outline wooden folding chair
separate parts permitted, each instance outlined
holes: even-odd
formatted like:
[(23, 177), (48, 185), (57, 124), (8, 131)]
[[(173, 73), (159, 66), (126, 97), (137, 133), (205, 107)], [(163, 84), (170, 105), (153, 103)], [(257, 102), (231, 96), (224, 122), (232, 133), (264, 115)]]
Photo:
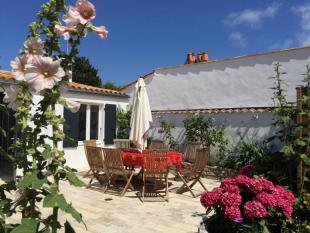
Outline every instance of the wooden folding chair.
[[(84, 149), (87, 161), (90, 167), (90, 164), (86, 148), (86, 146), (96, 146), (96, 140), (85, 140), (83, 141)], [(89, 169), (85, 175), (82, 177), (86, 177), (90, 175), (89, 174), (91, 171), (91, 169)]]
[(191, 163), (193, 163), (195, 161), (196, 157), (196, 153), (197, 149), (201, 148), (202, 146), (203, 145), (199, 142), (189, 142), (188, 144), (187, 142), (185, 155), (184, 160), (184, 162)]
[(124, 196), (129, 186), (133, 191), (134, 188), (131, 182), (134, 172), (133, 170), (126, 170), (124, 167), (123, 161), (121, 153), (122, 153), (121, 150), (117, 149), (111, 149), (105, 148), (101, 150), (103, 150), (105, 164), (107, 171), (107, 175), (109, 180), (105, 191), (113, 185), (113, 186), (118, 187), (117, 181), (119, 180), (118, 177), (122, 178), (126, 183), (126, 184), (123, 189), (120, 193), (120, 196)]
[(207, 190), (201, 180), (201, 177), (204, 171), (208, 158), (208, 148), (202, 148), (196, 150), (196, 158), (194, 164), (189, 168), (191, 169), (185, 169), (181, 171), (177, 171), (177, 173), (180, 178), (183, 182), (183, 184), (176, 192), (176, 193), (181, 194), (187, 191), (191, 191), (190, 192), (194, 198), (201, 195), (195, 195), (192, 189), (194, 185), (198, 182), (199, 182), (202, 187), (206, 190)]
[(114, 143), (115, 147), (119, 149), (126, 148), (130, 148), (130, 140), (128, 139), (114, 139)]
[[(141, 198), (142, 202), (147, 201), (169, 201), (168, 188), (168, 176), (169, 170), (167, 158), (163, 152), (161, 155), (158, 153), (156, 154), (151, 154), (144, 156), (143, 165), (143, 184)], [(145, 198), (146, 190), (147, 192), (147, 198)], [(165, 187), (163, 191), (163, 187)], [(164, 195), (161, 194), (164, 193)]]
[(158, 140), (154, 139), (156, 140), (152, 140), (150, 145), (149, 148), (150, 149), (165, 149), (164, 142), (162, 140)]
[(91, 185), (94, 179), (94, 178), (98, 180), (101, 185), (103, 185), (103, 183), (102, 179), (105, 174), (107, 170), (105, 166), (104, 160), (102, 152), (102, 148), (93, 146), (85, 146), (85, 151), (87, 154), (88, 161), (90, 168), (91, 173), (92, 171), (92, 177), (87, 186), (88, 189)]

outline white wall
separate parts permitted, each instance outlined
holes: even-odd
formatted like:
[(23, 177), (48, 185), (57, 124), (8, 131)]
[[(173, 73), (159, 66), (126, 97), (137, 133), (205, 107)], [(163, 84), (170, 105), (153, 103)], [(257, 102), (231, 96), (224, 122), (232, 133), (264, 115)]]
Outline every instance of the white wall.
[[(206, 118), (210, 117), (214, 119), (216, 125), (225, 125), (225, 135), (229, 140), (230, 148), (234, 148), (239, 143), (242, 138), (247, 139), (254, 139), (255, 141), (262, 142), (269, 137), (275, 133), (276, 129), (272, 125), (272, 112), (265, 112), (261, 113), (222, 113), (206, 114), (202, 115)], [(157, 115), (153, 115), (154, 124), (152, 128), (148, 135), (156, 139), (164, 139), (164, 135), (160, 127), (160, 122), (164, 121), (172, 123), (176, 127), (172, 131), (173, 135), (181, 145), (181, 149), (185, 150), (185, 145), (186, 141), (183, 120), (194, 116), (191, 114), (165, 114), (159, 115), (155, 114)], [(213, 157), (216, 157), (216, 153), (215, 148), (211, 148), (211, 153)]]
[[(263, 107), (274, 106), (271, 99), (273, 90), (269, 88), (274, 86), (273, 80), (268, 77), (275, 75), (274, 68), (274, 62), (280, 62), (281, 66), (281, 70), (288, 73), (281, 76), (287, 83), (289, 88), (287, 94), (288, 100), (294, 102), (296, 99), (296, 86), (302, 84), (303, 74), (306, 70), (306, 65), (310, 63), (310, 47), (306, 47), (293, 50), (282, 51), (276, 52), (223, 60), (164, 68), (156, 69), (154, 74), (149, 75), (145, 79), (146, 87), (150, 102), (152, 111), (169, 110), (198, 109), (231, 108), (258, 107)], [(134, 89), (134, 84), (123, 90), (128, 94), (132, 96)]]
[[(113, 104), (121, 108), (126, 109), (129, 99), (120, 97), (108, 96), (101, 95), (97, 94), (70, 92), (64, 94), (65, 99), (81, 102), (82, 104), (95, 105), (99, 105), (99, 116), (98, 135), (97, 146), (105, 147), (104, 142), (104, 113), (105, 115), (104, 106), (106, 104)], [(74, 148), (64, 148), (65, 156), (68, 165), (80, 171), (85, 171), (89, 169), (89, 167), (86, 158), (83, 143), (82, 141), (78, 142), (78, 146)], [(63, 116), (63, 107), (57, 110), (59, 115)], [(90, 109), (87, 109), (87, 115), (90, 116)], [(86, 132), (86, 140), (89, 140), (89, 136)], [(62, 143), (60, 143), (59, 148), (63, 148)]]

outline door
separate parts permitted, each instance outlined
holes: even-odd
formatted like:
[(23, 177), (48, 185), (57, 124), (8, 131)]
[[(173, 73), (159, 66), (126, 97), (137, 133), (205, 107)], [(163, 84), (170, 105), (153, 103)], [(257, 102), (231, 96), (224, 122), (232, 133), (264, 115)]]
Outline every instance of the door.
[(106, 104), (105, 107), (105, 126), (104, 124), (105, 132), (105, 136), (104, 141), (106, 145), (113, 144), (113, 141), (116, 137), (116, 105), (108, 104)]
[[(13, 126), (14, 126), (16, 122), (15, 119), (14, 114), (9, 108), (9, 111), (7, 112), (0, 111), (0, 127), (6, 132), (6, 136), (0, 134), (0, 145), (5, 152), (8, 152), (9, 148), (12, 143), (14, 139), (14, 134), (12, 130), (11, 130)], [(14, 179), (15, 175), (15, 170), (8, 160), (1, 155), (0, 156), (0, 178), (3, 180), (10, 180)], [(0, 99), (0, 103), (2, 103), (3, 95), (1, 92)]]

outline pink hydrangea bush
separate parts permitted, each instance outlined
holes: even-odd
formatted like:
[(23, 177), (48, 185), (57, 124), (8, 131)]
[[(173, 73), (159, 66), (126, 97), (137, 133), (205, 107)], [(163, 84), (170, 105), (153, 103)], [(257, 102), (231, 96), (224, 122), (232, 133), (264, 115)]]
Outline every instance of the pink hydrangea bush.
[(292, 193), (280, 186), (276, 185), (269, 181), (263, 178), (251, 178), (241, 175), (239, 175), (234, 178), (227, 178), (222, 181), (220, 187), (212, 189), (212, 191), (203, 193), (200, 200), (202, 205), (206, 208), (215, 210), (216, 215), (222, 215), (227, 220), (237, 224), (244, 223), (252, 223), (253, 221), (260, 220), (270, 217), (274, 217), (272, 213), (276, 212), (278, 216), (280, 216), (287, 219), (291, 217), (293, 210), (293, 206), (295, 202), (295, 198)]

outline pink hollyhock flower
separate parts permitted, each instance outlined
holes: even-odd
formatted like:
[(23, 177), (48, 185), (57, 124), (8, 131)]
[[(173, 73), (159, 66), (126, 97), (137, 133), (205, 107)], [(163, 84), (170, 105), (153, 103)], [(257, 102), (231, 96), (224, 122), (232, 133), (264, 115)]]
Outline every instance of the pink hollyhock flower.
[(267, 212), (266, 208), (260, 202), (256, 201), (249, 201), (245, 203), (244, 208), (244, 213), (246, 217), (252, 220), (258, 218), (262, 218), (266, 217), (268, 213)]
[(38, 37), (31, 37), (27, 39), (24, 44), (25, 50), (26, 48), (27, 57), (31, 59), (32, 58), (36, 55), (43, 55), (44, 53), (44, 42)]
[(15, 79), (19, 81), (20, 81), (24, 80), (25, 68), (26, 65), (29, 61), (26, 55), (21, 55), (23, 56), (16, 57), (14, 61), (11, 61), (11, 65), (13, 74), (15, 75)]
[(233, 206), (231, 207), (225, 208), (224, 211), (224, 217), (229, 219), (235, 222), (238, 222), (238, 224), (241, 219), (242, 221), (240, 209), (237, 207)]
[(72, 113), (75, 113), (79, 111), (80, 107), (81, 104), (79, 102), (67, 100), (66, 102), (67, 106)]
[(64, 39), (67, 40), (68, 40), (70, 36), (70, 32), (72, 32), (74, 28), (66, 27), (65, 27), (61, 25), (56, 24), (54, 29), (56, 34), (59, 36), (64, 36)]
[(45, 89), (49, 89), (53, 88), (56, 83), (60, 81), (61, 81), (62, 77), (66, 75), (64, 71), (60, 65), (61, 60), (59, 59), (55, 61), (53, 61), (53, 59), (49, 57), (35, 56), (32, 61), (31, 63), (26, 65), (25, 78), (25, 80), (29, 83), (31, 87), (34, 92), (39, 93)]
[(200, 200), (201, 204), (206, 208), (211, 207), (218, 202), (221, 194), (222, 189), (220, 188), (214, 188), (213, 190), (209, 192), (205, 192), (201, 195)]
[(12, 85), (8, 87), (5, 87), (4, 93), (3, 102), (8, 104), (7, 106), (13, 110), (16, 111), (21, 105), (21, 104), (17, 99), (18, 93), (20, 92), (20, 88), (19, 87), (15, 85)]
[(108, 31), (107, 31), (105, 26), (102, 26), (98, 27), (92, 26), (91, 30), (95, 33), (101, 38), (103, 39), (107, 38), (108, 34)]
[(224, 185), (236, 185), (237, 183), (235, 179), (236, 178), (226, 178), (222, 180), (221, 184)]
[(242, 198), (240, 194), (234, 193), (225, 192), (225, 193), (221, 195), (220, 199), (220, 203), (222, 208), (225, 209), (228, 207), (236, 206), (234, 207), (240, 206)]
[[(69, 9), (67, 15), (65, 15), (65, 19), (64, 19), (66, 23), (68, 22), (67, 26), (72, 25), (77, 22), (78, 22), (84, 25), (85, 24), (89, 22), (96, 17), (96, 12), (95, 8), (93, 4), (86, 0), (77, 0), (76, 5), (75, 7), (69, 7)], [(75, 23), (74, 21), (75, 19)]]

